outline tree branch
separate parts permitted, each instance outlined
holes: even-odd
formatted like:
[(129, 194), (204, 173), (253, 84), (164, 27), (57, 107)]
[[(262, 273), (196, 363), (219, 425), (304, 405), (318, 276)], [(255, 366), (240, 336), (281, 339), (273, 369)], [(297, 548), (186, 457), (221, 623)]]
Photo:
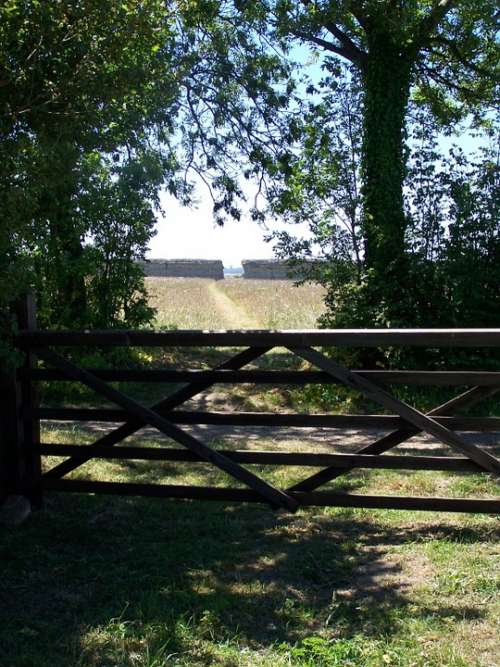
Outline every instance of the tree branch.
[(436, 29), (440, 22), (452, 8), (456, 1), (457, 0), (438, 0), (433, 6), (433, 7), (429, 14), (422, 19), (416, 32), (417, 36), (415, 42), (415, 49), (418, 50), (424, 46), (428, 42), (433, 31)]
[(349, 10), (356, 20), (361, 27), (366, 31), (368, 20), (366, 15), (364, 12), (361, 2), (352, 2), (351, 6)]
[(342, 57), (350, 61), (350, 62), (354, 62), (349, 51), (343, 47), (340, 47), (328, 41), (300, 30), (292, 30), (291, 32), (297, 37), (306, 41), (312, 42), (317, 45)]
[(354, 43), (348, 36), (348, 35), (338, 28), (338, 26), (332, 23), (326, 23), (325, 27), (341, 44), (343, 49), (344, 49), (351, 54), (350, 60), (357, 64), (361, 64), (365, 59), (367, 54)]
[(446, 38), (441, 35), (436, 35), (438, 36), (433, 37), (430, 41), (439, 43), (449, 48), (455, 57), (462, 65), (470, 70), (483, 76), (489, 76), (490, 74), (487, 70), (479, 66), (467, 59), (465, 55), (459, 49), (455, 42)]
[[(299, 37), (313, 42), (325, 49), (333, 52), (343, 57), (353, 63), (359, 66), (363, 65), (366, 58), (367, 54), (361, 49), (349, 38), (347, 34), (340, 30), (336, 24), (330, 22), (322, 24), (340, 43), (340, 47), (327, 41), (315, 36), (309, 35), (300, 31), (292, 31), (293, 34)], [(301, 0), (302, 4), (307, 8), (312, 4), (311, 0)], [(361, 17), (361, 10), (357, 6), (357, 12)], [(364, 16), (361, 19), (357, 19), (361, 26)], [(356, 19), (357, 18), (353, 10), (352, 12)]]

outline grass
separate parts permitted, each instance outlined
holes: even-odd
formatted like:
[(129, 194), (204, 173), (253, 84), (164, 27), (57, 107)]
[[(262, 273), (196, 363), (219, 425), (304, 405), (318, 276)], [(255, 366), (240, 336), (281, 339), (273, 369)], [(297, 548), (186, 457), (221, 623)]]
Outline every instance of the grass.
[[(7, 667), (192, 667), (215, 665), (226, 667), (491, 667), (500, 663), (497, 645), (499, 618), (499, 529), (497, 517), (422, 512), (308, 508), (291, 515), (261, 506), (47, 493), (44, 508), (18, 527), (0, 526), (0, 665)], [(263, 302), (276, 286), (270, 281), (257, 290), (243, 280), (225, 281), (216, 288), (235, 305), (234, 313), (206, 281), (156, 281), (160, 326), (216, 328), (254, 317), (264, 327), (275, 307)], [(357, 470), (332, 482), (330, 488), (357, 493), (491, 498), (498, 490), (488, 475)], [(114, 481), (229, 485), (231, 480), (206, 464), (93, 460), (69, 476)], [(296, 435), (285, 443), (273, 432), (254, 433), (245, 438), (236, 429), (234, 436), (210, 434), (207, 441), (222, 447), (331, 451), (332, 444), (347, 452), (359, 445), (359, 433), (334, 433), (329, 440), (308, 441)], [(217, 390), (208, 398), (211, 406), (252, 409), (315, 408), (303, 392), (275, 391), (243, 385), (230, 396)], [(207, 368), (220, 362), (233, 351), (212, 350), (205, 354), (186, 349), (171, 351), (139, 351), (138, 358), (108, 359), (108, 363), (146, 364), (155, 367)], [(55, 443), (91, 443), (101, 431), (101, 425), (45, 425), (43, 439)], [(100, 400), (71, 386), (51, 382), (44, 395), (50, 404), (99, 404)], [(297, 468), (251, 466), (270, 481), (285, 488), (308, 473)], [(127, 388), (139, 401), (150, 403), (175, 387), (136, 385)], [(259, 368), (297, 368), (300, 362), (278, 351), (258, 361)], [(155, 435), (136, 434), (125, 442), (160, 447), (167, 443)], [(359, 398), (338, 394), (338, 409), (359, 408)], [(307, 294), (297, 302), (304, 308), (296, 326), (308, 328)], [(276, 327), (294, 327), (290, 311), (278, 316)], [(296, 296), (288, 282), (283, 289), (282, 303), (292, 303)], [(416, 398), (424, 405), (438, 403), (441, 396), (425, 394)], [(87, 366), (104, 363), (102, 359), (88, 360)], [(51, 457), (44, 461), (47, 467), (60, 460)]]
[[(494, 518), (387, 511), (308, 509), (293, 515), (273, 512), (266, 507), (94, 496), (48, 494), (45, 508), (20, 527), (5, 529), (0, 537), (2, 566), (0, 622), (0, 664), (15, 667), (77, 666), (81, 667), (174, 665), (267, 666), (430, 666), (494, 665), (498, 579), (497, 525)], [(179, 481), (180, 465), (148, 466), (139, 462), (93, 463), (87, 465), (84, 474), (94, 478)], [(225, 483), (217, 475), (196, 473), (193, 465), (188, 472), (188, 481)], [(70, 431), (59, 435), (61, 442), (82, 434)]]
[(295, 286), (291, 281), (257, 280), (232, 279), (223, 281), (220, 285), (224, 293), (258, 320), (263, 328), (276, 329), (308, 329), (315, 328), (317, 320), (324, 310), (324, 289), (318, 285), (310, 284)]
[[(272, 328), (291, 329), (314, 328), (316, 321), (324, 309), (323, 301), (324, 289), (317, 285), (306, 285), (297, 287), (290, 281), (256, 280), (246, 280), (239, 278), (232, 278), (221, 281), (215, 281), (208, 279), (175, 279), (147, 278), (146, 282), (152, 305), (157, 308), (157, 325), (191, 329), (195, 328), (210, 329), (238, 328), (238, 320), (242, 320), (241, 328)], [(229, 300), (236, 312), (236, 317), (225, 308), (221, 296)], [(253, 326), (247, 327), (245, 320), (249, 320)]]
[(191, 329), (216, 329), (225, 328), (226, 323), (218, 311), (213, 297), (209, 290), (209, 285), (215, 281), (208, 279), (198, 279), (192, 278), (188, 279), (178, 278), (165, 279), (157, 278), (146, 278), (146, 284), (151, 305), (157, 309), (157, 315), (155, 326), (168, 328)]
[[(96, 496), (47, 494), (45, 507), (20, 527), (4, 529), (0, 537), (2, 567), (0, 621), (0, 664), (15, 667), (77, 666), (82, 667), (188, 666), (219, 665), (226, 667), (343, 666), (455, 667), (496, 665), (499, 583), (498, 523), (495, 517), (415, 512), (309, 508), (292, 515), (257, 506)], [(494, 484), (480, 476), (469, 476), (467, 487), (453, 486), (463, 475), (362, 471), (337, 481), (334, 487), (359, 492), (429, 494), (452, 492), (458, 496), (494, 494)], [(89, 462), (71, 476), (119, 481), (228, 485), (228, 478), (205, 464), (158, 463), (118, 461)], [(91, 442), (95, 432), (75, 428), (53, 428), (44, 436), (52, 442)], [(295, 468), (275, 467), (270, 473), (255, 467), (272, 482), (287, 486), (305, 473)], [(258, 448), (280, 447), (270, 436), (258, 441)], [(165, 446), (165, 442), (150, 436), (148, 446)], [(141, 443), (140, 435), (128, 439), (131, 446)], [(230, 438), (212, 444), (231, 446)]]

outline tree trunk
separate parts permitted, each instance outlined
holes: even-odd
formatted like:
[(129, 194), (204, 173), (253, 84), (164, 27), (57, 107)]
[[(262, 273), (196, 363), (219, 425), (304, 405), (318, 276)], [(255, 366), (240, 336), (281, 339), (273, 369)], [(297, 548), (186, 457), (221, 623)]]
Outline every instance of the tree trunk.
[(76, 176), (77, 148), (60, 140), (57, 144), (51, 137), (52, 142), (59, 147), (49, 163), (52, 171), (52, 183), (48, 179), (39, 201), (39, 217), (48, 221), (49, 238), (47, 252), (49, 256), (44, 259), (46, 278), (51, 289), (50, 302), (51, 324), (78, 327), (85, 321), (87, 306), (85, 282), (81, 264), (84, 251), (80, 231), (76, 225), (75, 198), (77, 187)]
[(403, 183), (405, 176), (404, 141), (405, 118), (409, 97), (412, 69), (412, 62), (397, 45), (392, 44), (389, 35), (379, 33), (369, 36), (369, 54), (362, 73), (365, 93), (364, 104), (362, 159), (364, 211), (363, 230), (365, 249), (365, 264), (373, 279), (375, 288), (374, 299), (386, 298), (394, 300), (400, 292), (400, 287), (405, 284), (405, 236), (406, 222), (403, 204)]

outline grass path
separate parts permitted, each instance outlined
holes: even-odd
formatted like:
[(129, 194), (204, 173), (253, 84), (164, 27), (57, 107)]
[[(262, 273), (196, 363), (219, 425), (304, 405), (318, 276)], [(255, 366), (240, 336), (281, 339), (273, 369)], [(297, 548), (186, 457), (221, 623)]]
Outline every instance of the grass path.
[(216, 281), (208, 283), (208, 290), (219, 312), (222, 319), (228, 328), (235, 329), (255, 329), (262, 328), (261, 323), (256, 319), (248, 314), (242, 307), (237, 304), (229, 297), (221, 291)]

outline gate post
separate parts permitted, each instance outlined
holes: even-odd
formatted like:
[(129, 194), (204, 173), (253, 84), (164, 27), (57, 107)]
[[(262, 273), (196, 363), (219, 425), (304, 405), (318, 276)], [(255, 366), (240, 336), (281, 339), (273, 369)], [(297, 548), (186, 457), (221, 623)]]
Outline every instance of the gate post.
[[(23, 463), (20, 484), (21, 493), (28, 498), (33, 508), (40, 508), (42, 503), (41, 466), (40, 443), (40, 426), (39, 417), (33, 414), (34, 410), (38, 409), (39, 405), (38, 389), (27, 373), (32, 369), (36, 368), (37, 362), (36, 356), (29, 348), (25, 354), (25, 359), (21, 370), (26, 371), (18, 377), (18, 392), (20, 396), (21, 408), (20, 414), (22, 439), (21, 440), (21, 456)], [(32, 331), (37, 330), (36, 309), (36, 302), (35, 295), (31, 291), (19, 303), (17, 311), (19, 330)]]
[(14, 369), (0, 374), (0, 506), (9, 495), (16, 495), (21, 493), (21, 480), (24, 474), (24, 468), (21, 450), (22, 446), (21, 402), (20, 389)]

